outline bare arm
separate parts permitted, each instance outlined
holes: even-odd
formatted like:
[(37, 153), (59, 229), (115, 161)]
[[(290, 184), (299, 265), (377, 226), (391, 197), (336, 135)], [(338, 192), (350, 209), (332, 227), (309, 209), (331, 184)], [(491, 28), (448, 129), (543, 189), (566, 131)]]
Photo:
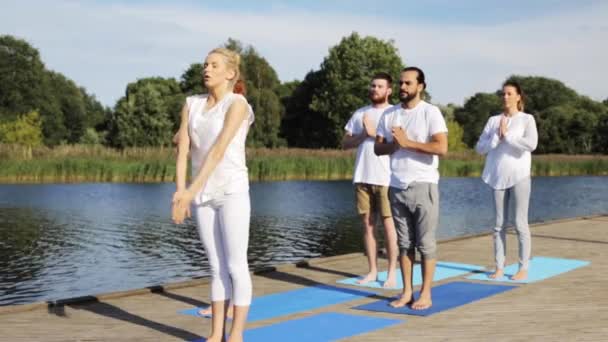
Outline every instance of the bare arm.
[(441, 156), (446, 156), (448, 149), (448, 144), (447, 133), (443, 132), (437, 133), (432, 136), (431, 142), (426, 143), (422, 143), (412, 140), (408, 138), (406, 133), (403, 129), (399, 127), (400, 128), (393, 128), (393, 136), (399, 147), (411, 149), (424, 153)]
[(397, 150), (397, 146), (394, 142), (388, 143), (385, 138), (381, 136), (376, 136), (375, 144), (374, 146), (374, 150), (375, 154), (379, 156), (384, 155), (389, 155), (396, 151)]
[(177, 138), (177, 147), (176, 176), (176, 187), (177, 191), (182, 191), (186, 189), (186, 183), (187, 161), (190, 143), (190, 139), (188, 134), (189, 118), (189, 109), (187, 104), (184, 104), (181, 113), (181, 120), (180, 127), (174, 139)]
[(350, 149), (358, 147), (360, 144), (368, 138), (368, 136), (366, 132), (364, 132), (358, 135), (353, 135), (348, 132), (347, 131), (343, 138), (342, 143), (342, 148), (345, 149)]

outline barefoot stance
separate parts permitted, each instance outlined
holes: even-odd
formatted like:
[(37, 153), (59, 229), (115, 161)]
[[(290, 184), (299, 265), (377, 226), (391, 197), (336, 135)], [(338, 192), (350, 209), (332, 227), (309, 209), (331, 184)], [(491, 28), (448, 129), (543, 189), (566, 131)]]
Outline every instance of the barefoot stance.
[(403, 307), (412, 303), (414, 299), (412, 294), (402, 294), (399, 298), (391, 302), (390, 303), (389, 305), (394, 308), (399, 308)]
[(396, 278), (394, 274), (390, 274), (392, 275), (388, 275), (387, 280), (384, 282), (383, 287), (384, 288), (395, 288), (396, 286)]
[(414, 302), (411, 306), (413, 310), (425, 310), (431, 307), (432, 305), (431, 297), (429, 296), (421, 296), (419, 299)]
[(491, 279), (498, 279), (503, 277), (504, 273), (505, 272), (501, 269), (497, 269), (496, 271), (488, 276)]
[(376, 273), (369, 273), (363, 278), (359, 280), (357, 280), (357, 284), (365, 284), (371, 281), (376, 281), (377, 275)]
[(520, 269), (516, 274), (511, 277), (511, 280), (523, 280), (527, 278), (527, 270), (522, 270)]

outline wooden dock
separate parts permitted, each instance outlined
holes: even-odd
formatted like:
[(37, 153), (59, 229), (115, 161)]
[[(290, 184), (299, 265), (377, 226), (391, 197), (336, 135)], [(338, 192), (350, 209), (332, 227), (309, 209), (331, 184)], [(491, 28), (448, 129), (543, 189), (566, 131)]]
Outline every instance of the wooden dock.
[[(608, 216), (597, 216), (532, 225), (533, 255), (577, 259), (591, 261), (590, 265), (535, 283), (519, 285), (516, 289), (428, 317), (422, 317), (366, 312), (350, 309), (354, 306), (377, 300), (373, 298), (364, 298), (315, 310), (249, 323), (248, 328), (258, 327), (328, 311), (400, 319), (405, 323), (348, 338), (347, 341), (531, 341), (608, 341)], [(0, 307), (0, 341), (175, 341), (194, 340), (208, 334), (210, 320), (176, 313), (181, 310), (208, 304), (209, 284), (207, 278), (147, 289), (107, 294), (65, 301), (61, 306), (47, 303)], [(299, 265), (287, 265), (256, 273), (253, 278), (255, 297), (318, 284), (337, 285), (336, 280), (366, 272), (366, 260), (362, 254), (350, 254), (334, 257), (310, 260)], [(486, 235), (444, 242), (439, 245), (439, 260), (493, 267), (492, 237)], [(508, 250), (508, 263), (516, 262), (517, 244), (515, 235), (509, 233)], [(390, 297), (398, 292), (370, 289)], [(457, 277), (437, 282), (437, 285), (465, 278)], [(285, 336), (281, 341), (289, 341), (289, 337)]]

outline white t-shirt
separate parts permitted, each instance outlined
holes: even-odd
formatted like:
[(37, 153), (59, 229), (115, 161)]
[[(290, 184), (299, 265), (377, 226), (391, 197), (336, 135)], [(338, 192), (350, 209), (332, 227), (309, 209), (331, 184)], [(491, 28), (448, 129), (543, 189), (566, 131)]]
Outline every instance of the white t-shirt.
[[(197, 95), (191, 96), (186, 99), (189, 111), (189, 131), (192, 165), (192, 178), (196, 177), (206, 156), (218, 137), (223, 127), (227, 111), (235, 100), (247, 100), (241, 95), (230, 92), (211, 108), (205, 111), (208, 95)], [(252, 108), (248, 105), (248, 118), (241, 126), (225, 151), (223, 158), (212, 172), (203, 189), (196, 195), (194, 200), (197, 205), (225, 194), (249, 191), (248, 170), (246, 164), (245, 145), (248, 129), (255, 119)]]
[(499, 137), (500, 122), (503, 115), (501, 114), (490, 117), (475, 147), (477, 152), (481, 154), (487, 154), (486, 160), (482, 176), (483, 181), (496, 190), (507, 189), (515, 185), (523, 179), (530, 177), (531, 171), (531, 152), (537, 148), (538, 136), (535, 120), (533, 116), (524, 112), (519, 112), (507, 119), (507, 132), (502, 141)]
[[(389, 109), (382, 115), (377, 130), (377, 135), (385, 138), (387, 142), (393, 142), (392, 127), (399, 126), (404, 129), (409, 139), (422, 143), (428, 143), (432, 141), (432, 136), (438, 133), (447, 133), (447, 126), (439, 108), (424, 101), (420, 101), (413, 109), (405, 109), (399, 104)], [(425, 182), (437, 184), (439, 179), (438, 164), (438, 156), (407, 149), (401, 148), (390, 155), (390, 167), (391, 171), (390, 186), (401, 189), (406, 189), (412, 182)]]
[[(388, 186), (390, 178), (390, 162), (388, 156), (377, 156), (374, 151), (375, 137), (368, 137), (358, 146), (353, 177), (353, 183), (363, 183), (384, 186)], [(345, 127), (346, 132), (351, 135), (359, 135), (364, 132), (363, 119), (364, 115), (368, 116), (372, 124), (376, 127), (379, 120), (385, 110), (392, 107), (388, 106), (379, 109), (369, 105), (359, 109), (355, 112), (347, 123)]]

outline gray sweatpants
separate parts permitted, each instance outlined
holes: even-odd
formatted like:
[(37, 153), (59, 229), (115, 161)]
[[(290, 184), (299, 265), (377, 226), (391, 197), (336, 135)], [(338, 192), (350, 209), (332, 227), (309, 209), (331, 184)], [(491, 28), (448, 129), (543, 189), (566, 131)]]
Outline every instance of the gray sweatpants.
[(439, 194), (437, 184), (418, 182), (413, 182), (408, 188), (404, 190), (392, 187), (389, 188), (389, 198), (395, 226), (397, 231), (398, 245), (401, 256), (413, 253), (417, 247), (423, 259), (434, 259), (437, 257), (436, 246), (436, 231), (438, 223), (439, 211)]
[(506, 231), (505, 227), (508, 219), (508, 209), (509, 199), (512, 195), (514, 199), (515, 215), (515, 227), (518, 235), (519, 245), (519, 267), (522, 269), (527, 269), (531, 253), (531, 239), (530, 230), (528, 224), (528, 212), (531, 187), (531, 181), (529, 177), (510, 188), (501, 190), (494, 190), (494, 196), (496, 219), (496, 224), (494, 230), (495, 261), (497, 269), (503, 269), (505, 265), (506, 249)]

